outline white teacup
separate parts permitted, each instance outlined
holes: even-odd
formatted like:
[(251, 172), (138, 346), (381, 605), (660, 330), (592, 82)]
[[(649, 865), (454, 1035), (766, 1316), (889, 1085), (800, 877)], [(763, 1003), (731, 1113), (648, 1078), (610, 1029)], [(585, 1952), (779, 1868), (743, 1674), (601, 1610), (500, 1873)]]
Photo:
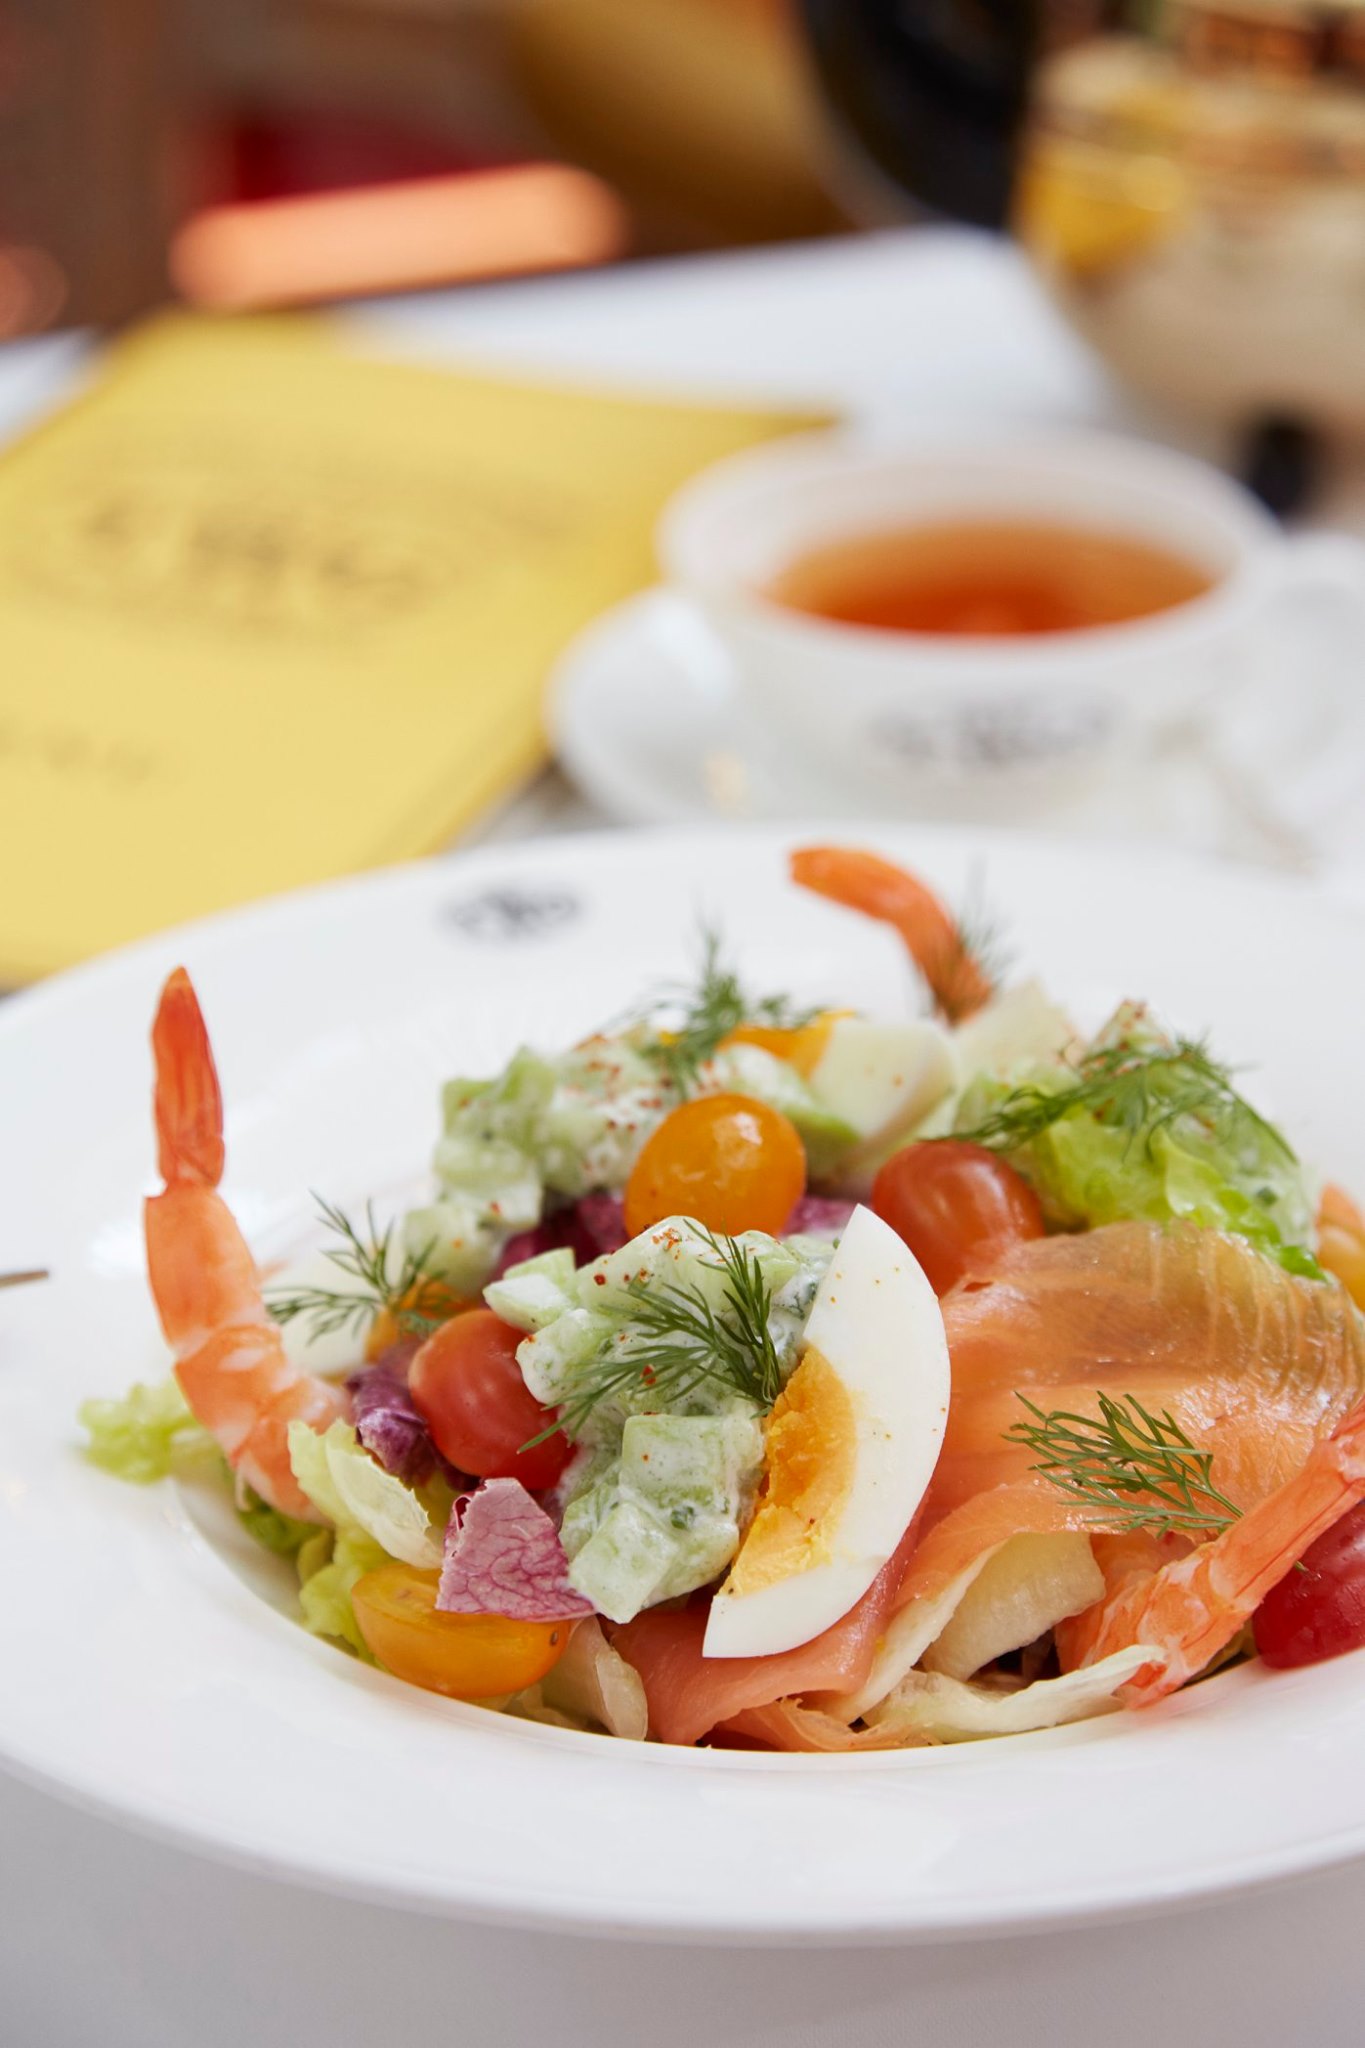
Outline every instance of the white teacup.
[[(1305, 661), (1286, 663), (1288, 601), (1294, 593), (1349, 593), (1356, 633), (1365, 617), (1365, 549), (1329, 537), (1289, 539), (1253, 497), (1222, 472), (1160, 446), (1085, 432), (1012, 433), (999, 429), (889, 439), (849, 430), (803, 435), (722, 461), (686, 485), (665, 510), (656, 539), (664, 574), (699, 607), (727, 649), (750, 707), (813, 766), (877, 799), (978, 817), (1047, 803), (1118, 755), (1131, 760), (1175, 733), (1214, 732), (1268, 686), (1294, 692), (1297, 740), (1320, 745), (1335, 705), (1334, 688)], [(798, 611), (765, 594), (782, 571), (820, 548), (864, 534), (973, 519), (1080, 527), (1156, 545), (1208, 574), (1212, 588), (1185, 603), (1126, 623), (1015, 638), (929, 635), (844, 624)]]

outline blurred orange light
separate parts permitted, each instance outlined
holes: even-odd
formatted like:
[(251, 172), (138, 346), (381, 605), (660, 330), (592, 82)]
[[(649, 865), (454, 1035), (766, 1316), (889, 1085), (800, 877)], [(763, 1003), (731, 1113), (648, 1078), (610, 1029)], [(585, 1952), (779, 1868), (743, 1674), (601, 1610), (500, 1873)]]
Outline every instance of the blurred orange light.
[(171, 279), (187, 301), (214, 310), (243, 310), (601, 263), (621, 253), (627, 241), (626, 209), (611, 188), (589, 173), (570, 166), (539, 164), (348, 191), (210, 208), (186, 221), (173, 240), (170, 256)]
[(50, 327), (67, 298), (68, 278), (60, 265), (45, 249), (17, 244), (0, 244), (0, 340)]

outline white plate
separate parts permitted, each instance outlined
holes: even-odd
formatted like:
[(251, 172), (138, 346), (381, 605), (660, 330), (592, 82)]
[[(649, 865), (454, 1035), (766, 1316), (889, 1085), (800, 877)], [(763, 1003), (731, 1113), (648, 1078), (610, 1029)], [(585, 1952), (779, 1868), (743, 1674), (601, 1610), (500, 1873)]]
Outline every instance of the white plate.
[[(51, 1263), (53, 1283), (0, 1296), (0, 1757), (41, 1784), (141, 1828), (259, 1869), (364, 1896), (514, 1923), (733, 1941), (856, 1941), (1013, 1929), (1088, 1919), (1267, 1880), (1365, 1852), (1365, 1656), (1284, 1675), (1243, 1667), (1144, 1714), (979, 1746), (860, 1759), (784, 1757), (631, 1746), (517, 1723), (418, 1692), (346, 1659), (265, 1603), (199, 1531), (174, 1488), (130, 1489), (81, 1461), (73, 1415), (80, 1398), (165, 1369), (141, 1271), (138, 1194), (152, 1183), (146, 1032), (162, 973), (182, 958), (195, 975), (218, 1049), (228, 1105), (229, 1195), (263, 1253), (297, 1240), (310, 1215), (309, 1186), (348, 1203), (407, 1181), (429, 1151), (440, 1077), (494, 1065), (523, 1034), (556, 1045), (619, 1009), (643, 984), (685, 968), (699, 908), (718, 914), (754, 983), (889, 1010), (908, 999), (910, 977), (889, 935), (787, 886), (781, 854), (794, 835), (757, 831), (531, 844), (324, 889), (161, 937), (43, 987), (0, 1011), (0, 1246), (5, 1264)], [(1147, 995), (1248, 1063), (1308, 1156), (1365, 1183), (1365, 1093), (1357, 1084), (1365, 954), (1354, 916), (1284, 882), (1040, 842), (888, 829), (868, 835), (958, 897), (979, 866), (1019, 959), (1086, 1010), (1129, 990)]]

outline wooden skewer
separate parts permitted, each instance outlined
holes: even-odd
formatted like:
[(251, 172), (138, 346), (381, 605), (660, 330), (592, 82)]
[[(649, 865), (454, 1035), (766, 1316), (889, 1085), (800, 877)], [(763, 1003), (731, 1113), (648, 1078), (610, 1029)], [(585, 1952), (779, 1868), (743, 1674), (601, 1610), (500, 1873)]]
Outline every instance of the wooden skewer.
[(27, 1269), (0, 1274), (0, 1289), (46, 1280), (51, 1276), (47, 1269)]

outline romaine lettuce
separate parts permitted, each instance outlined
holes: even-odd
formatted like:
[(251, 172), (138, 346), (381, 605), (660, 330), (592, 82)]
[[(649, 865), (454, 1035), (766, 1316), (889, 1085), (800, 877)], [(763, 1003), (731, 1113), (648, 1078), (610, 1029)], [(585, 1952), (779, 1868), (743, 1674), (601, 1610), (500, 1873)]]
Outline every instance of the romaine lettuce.
[(295, 1479), (310, 1501), (340, 1532), (359, 1529), (391, 1557), (420, 1568), (436, 1569), (441, 1563), (441, 1539), (420, 1496), (397, 1477), (385, 1471), (359, 1443), (353, 1426), (337, 1419), (321, 1434), (297, 1419), (288, 1428), (289, 1455)]
[(968, 1088), (957, 1109), (956, 1132), (999, 1150), (1036, 1189), (1049, 1225), (1064, 1229), (1092, 1227), (1124, 1219), (1181, 1220), (1242, 1236), (1294, 1273), (1321, 1276), (1309, 1249), (1313, 1216), (1300, 1165), (1284, 1137), (1233, 1088), (1229, 1073), (1197, 1043), (1164, 1035), (1136, 1006), (1124, 1005), (1091, 1045), (1070, 1059), (1043, 1063), (1009, 1083), (982, 1078)]
[(77, 1418), (90, 1437), (86, 1454), (98, 1465), (121, 1478), (145, 1485), (168, 1475), (177, 1446), (189, 1446), (196, 1438), (208, 1443), (208, 1437), (191, 1412), (174, 1376), (151, 1385), (137, 1383), (121, 1399), (90, 1399), (81, 1404)]
[(319, 1531), (316, 1543), (306, 1544), (299, 1552), (301, 1616), (305, 1627), (314, 1634), (344, 1641), (366, 1661), (374, 1661), (359, 1629), (351, 1597), (352, 1589), (361, 1577), (389, 1561), (387, 1551), (363, 1531), (353, 1525), (334, 1532)]
[(246, 1505), (237, 1508), (238, 1519), (248, 1534), (263, 1547), (277, 1555), (288, 1557), (297, 1556), (303, 1545), (319, 1533), (317, 1525), (288, 1515), (271, 1506), (248, 1488)]
[(448, 1485), (436, 1479), (418, 1491), (382, 1469), (359, 1443), (351, 1425), (336, 1420), (322, 1434), (297, 1420), (289, 1425), (290, 1463), (301, 1489), (334, 1527), (312, 1531), (296, 1556), (301, 1582), (300, 1603), (304, 1625), (313, 1633), (343, 1640), (363, 1656), (369, 1657), (355, 1617), (350, 1591), (361, 1576), (395, 1558), (421, 1567), (436, 1568), (441, 1560), (441, 1536), (453, 1496)]

